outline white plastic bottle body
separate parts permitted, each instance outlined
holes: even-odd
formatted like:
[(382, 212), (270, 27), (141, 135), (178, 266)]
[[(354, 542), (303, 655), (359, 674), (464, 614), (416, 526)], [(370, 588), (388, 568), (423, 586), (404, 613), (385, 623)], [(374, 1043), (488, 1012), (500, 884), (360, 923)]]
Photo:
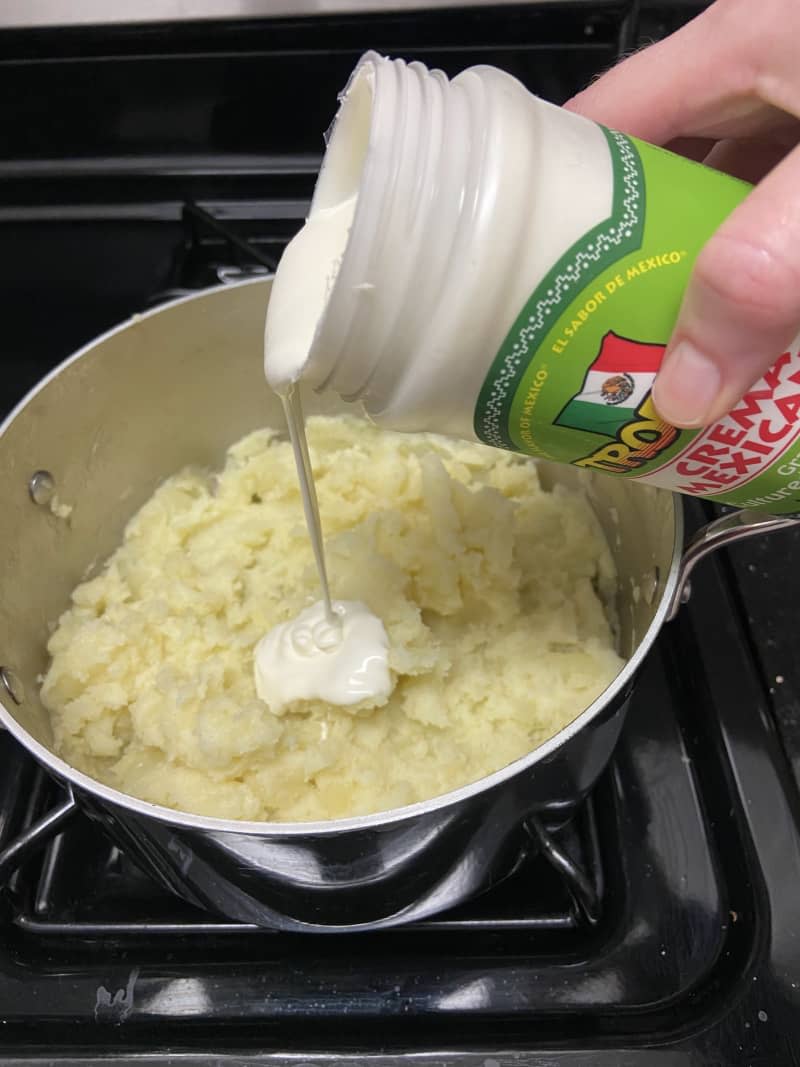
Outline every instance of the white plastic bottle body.
[(711, 233), (750, 191), (748, 185), (535, 98), (512, 76), (490, 67), (472, 67), (450, 81), (440, 72), (367, 53), (350, 79), (330, 138), (307, 225), (292, 242), (278, 271), (267, 315), (266, 377), (279, 389), (296, 380), (358, 403), (375, 422), (392, 430), (437, 432), (641, 481), (723, 503), (777, 513), (800, 513), (800, 480), (788, 473), (787, 456), (800, 452), (800, 337), (789, 347), (730, 415), (704, 430), (679, 430), (660, 419), (650, 389), (671, 334), (694, 260)]
[[(314, 388), (333, 389), (345, 400), (359, 400), (374, 421), (397, 430), (438, 432), (472, 439), (474, 404), (490, 363), (527, 296), (576, 239), (610, 213), (612, 191), (611, 159), (603, 133), (598, 126), (532, 96), (513, 77), (491, 67), (471, 68), (449, 82), (441, 73), (369, 54), (359, 65), (344, 96), (315, 195), (315, 203), (328, 205), (354, 189), (340, 175), (353, 158), (353, 142), (368, 136), (352, 224), (336, 277), (301, 376)], [(347, 110), (352, 106), (366, 119), (362, 93), (371, 94), (370, 126), (356, 135)]]

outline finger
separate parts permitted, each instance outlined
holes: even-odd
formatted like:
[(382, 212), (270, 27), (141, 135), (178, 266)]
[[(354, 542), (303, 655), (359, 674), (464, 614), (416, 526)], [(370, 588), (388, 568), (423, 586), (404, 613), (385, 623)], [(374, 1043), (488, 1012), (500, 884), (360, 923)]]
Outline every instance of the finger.
[(653, 389), (654, 404), (665, 419), (677, 426), (698, 427), (711, 423), (728, 411), (800, 333), (800, 174), (800, 147), (794, 149), (742, 202), (703, 247), (694, 267), (676, 325)]
[(737, 178), (754, 184), (766, 175), (786, 156), (788, 149), (784, 144), (758, 139), (720, 141), (709, 151), (704, 160), (706, 165)]
[(786, 124), (786, 112), (800, 115), (800, 87), (795, 42), (800, 34), (800, 4), (783, 0), (761, 0), (758, 20), (752, 18), (751, 0), (720, 0), (671, 36), (625, 60), (564, 106), (571, 110), (654, 143), (664, 144), (679, 137), (709, 137), (715, 139), (737, 136), (767, 135)]

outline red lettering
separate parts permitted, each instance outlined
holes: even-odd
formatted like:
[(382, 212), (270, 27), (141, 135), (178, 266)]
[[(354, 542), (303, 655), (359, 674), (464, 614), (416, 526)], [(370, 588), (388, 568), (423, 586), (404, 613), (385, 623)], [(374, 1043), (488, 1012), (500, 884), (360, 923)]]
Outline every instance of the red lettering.
[(798, 418), (798, 412), (800, 409), (800, 394), (793, 394), (789, 396), (776, 398), (775, 403), (781, 413), (788, 423), (792, 424), (796, 422)]
[(727, 474), (708, 466), (700, 465), (694, 468), (687, 460), (682, 460), (676, 463), (676, 473), (683, 477), (688, 477), (692, 478), (703, 477), (708, 481), (718, 485), (726, 485), (737, 480), (736, 474)]
[(742, 406), (731, 411), (728, 416), (746, 430), (752, 428), (753, 422), (751, 417), (761, 413), (760, 401), (771, 400), (772, 390), (752, 390), (742, 398)]
[(790, 359), (790, 353), (786, 352), (780, 356), (764, 376), (764, 381), (771, 389), (773, 393), (780, 383), (780, 371)]
[(778, 429), (772, 430), (769, 420), (764, 419), (759, 426), (759, 435), (763, 441), (774, 442), (781, 440), (791, 429), (791, 424), (784, 422)]
[(708, 470), (705, 474), (706, 479), (718, 485), (726, 485), (737, 480), (736, 474), (728, 474), (724, 473), (720, 470)]
[(701, 482), (696, 482), (688, 485), (680, 487), (679, 491), (685, 493), (700, 495), (710, 495), (715, 493), (718, 487), (714, 485)]
[(718, 457), (726, 456), (729, 452), (729, 448), (717, 448), (707, 442), (695, 448), (688, 454), (687, 459), (690, 459), (713, 466), (716, 462)]
[(770, 455), (772, 450), (766, 445), (760, 442), (748, 439), (741, 446), (743, 450), (748, 450), (763, 455)]
[(740, 474), (748, 474), (747, 467), (754, 464), (760, 464), (760, 459), (756, 456), (745, 456), (742, 452), (737, 452), (732, 454), (729, 462), (720, 465), (720, 470), (734, 470)]
[(681, 460), (676, 465), (676, 470), (679, 475), (683, 477), (699, 477), (704, 474), (709, 468), (705, 465), (701, 464), (692, 470), (692, 465), (686, 460)]
[(713, 428), (709, 434), (709, 439), (726, 446), (735, 446), (742, 440), (746, 433), (746, 430), (736, 430), (731, 427), (726, 427), (722, 424), (718, 424)]

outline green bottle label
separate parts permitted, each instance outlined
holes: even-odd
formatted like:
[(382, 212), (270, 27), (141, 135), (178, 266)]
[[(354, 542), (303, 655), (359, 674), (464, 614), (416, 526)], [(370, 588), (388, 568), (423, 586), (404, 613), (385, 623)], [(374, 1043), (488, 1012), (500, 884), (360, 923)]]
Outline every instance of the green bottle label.
[(749, 185), (622, 134), (605, 130), (613, 165), (614, 196), (611, 215), (577, 241), (551, 269), (521, 310), (491, 366), (478, 397), (474, 418), (475, 434), (487, 444), (546, 459), (633, 478), (675, 491), (771, 513), (800, 513), (800, 337), (726, 417), (705, 430), (679, 430), (658, 418), (650, 394), (695, 259), (705, 241), (749, 191)]

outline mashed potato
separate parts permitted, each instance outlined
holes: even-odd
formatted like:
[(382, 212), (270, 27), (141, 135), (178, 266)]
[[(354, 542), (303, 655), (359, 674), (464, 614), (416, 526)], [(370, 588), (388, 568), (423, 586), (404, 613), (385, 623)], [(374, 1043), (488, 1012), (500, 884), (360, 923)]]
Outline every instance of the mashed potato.
[(57, 752), (70, 764), (129, 794), (188, 812), (235, 819), (301, 821), (369, 813), (429, 798), (480, 778), (530, 751), (573, 719), (610, 683), (622, 665), (602, 603), (616, 585), (612, 559), (597, 521), (582, 494), (541, 489), (533, 462), (480, 445), (380, 431), (357, 419), (314, 418), (307, 424), (334, 596), (364, 602), (382, 619), (388, 633), (394, 690), (381, 708), (341, 707), (309, 701), (275, 717), (255, 695), (252, 660), (254, 646), (266, 631), (318, 598), (319, 590), (290, 447), (275, 431), (254, 432), (231, 448), (221, 474), (185, 470), (164, 483), (127, 526), (123, 543), (98, 576), (78, 586), (48, 645), (52, 660), (41, 692), (52, 717)]

